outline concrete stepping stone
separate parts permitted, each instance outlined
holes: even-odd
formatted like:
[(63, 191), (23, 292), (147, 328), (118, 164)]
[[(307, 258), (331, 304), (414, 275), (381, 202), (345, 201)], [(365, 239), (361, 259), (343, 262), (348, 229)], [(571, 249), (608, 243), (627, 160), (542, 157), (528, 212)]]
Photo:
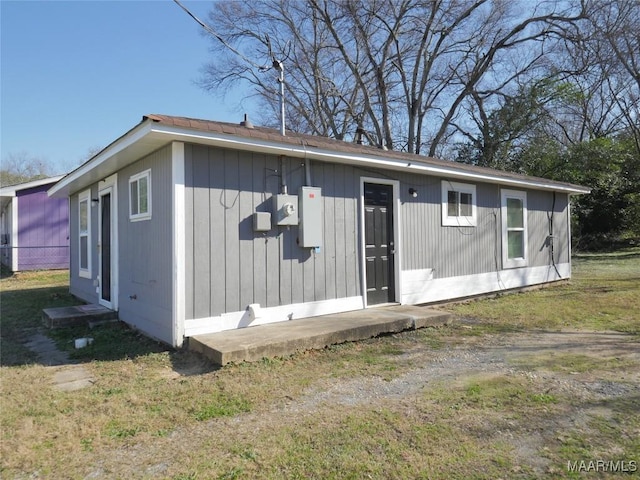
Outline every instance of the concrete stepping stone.
[(38, 362), (44, 365), (49, 366), (65, 365), (70, 363), (70, 359), (68, 353), (59, 350), (53, 340), (47, 336), (40, 333), (36, 333), (30, 337), (29, 341), (24, 345), (32, 351), (37, 354), (37, 358)]
[(84, 388), (93, 384), (95, 380), (89, 371), (82, 365), (72, 363), (67, 352), (60, 351), (52, 339), (41, 333), (35, 333), (24, 346), (36, 353), (38, 362), (48, 367), (56, 367), (52, 379), (54, 388), (63, 391), (72, 391)]
[(53, 387), (62, 391), (74, 391), (93, 385), (95, 380), (87, 369), (81, 365), (69, 365), (55, 372), (53, 376)]

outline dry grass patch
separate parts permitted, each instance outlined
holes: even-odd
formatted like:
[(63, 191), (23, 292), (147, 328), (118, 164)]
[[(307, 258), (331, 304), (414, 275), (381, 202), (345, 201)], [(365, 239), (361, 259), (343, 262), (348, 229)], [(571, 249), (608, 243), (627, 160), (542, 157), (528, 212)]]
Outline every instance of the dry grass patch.
[[(637, 337), (605, 335), (579, 351), (556, 331), (551, 341), (540, 332), (525, 331), (530, 326), (548, 329), (615, 329), (638, 333), (638, 310), (629, 310), (638, 300), (637, 268), (638, 256), (587, 260), (576, 272), (571, 284), (457, 307), (485, 313), (470, 329), (459, 327), (413, 331), (281, 358), (217, 369), (198, 356), (185, 352), (162, 349), (125, 328), (114, 326), (93, 332), (94, 346), (73, 354), (91, 373), (96, 383), (82, 390), (61, 393), (50, 385), (57, 368), (22, 362), (1, 366), (1, 478), (164, 478), (168, 479), (265, 478), (376, 478), (482, 479), (487, 478), (573, 478), (565, 469), (567, 460), (597, 458), (638, 460), (640, 426)], [(42, 287), (60, 282), (35, 276), (36, 289), (24, 282), (5, 293), (18, 292), (6, 318), (4, 282), (2, 327), (4, 336), (6, 322), (19, 339), (20, 321), (35, 329), (40, 315), (30, 306), (54, 301)], [(69, 340), (80, 331), (55, 334), (60, 346), (69, 348)], [(608, 262), (621, 265), (620, 274), (607, 266)], [(604, 297), (591, 303), (586, 299), (600, 295)], [(514, 316), (520, 319), (517, 329), (512, 324)]]
[(576, 353), (551, 352), (542, 356), (534, 354), (520, 357), (514, 363), (528, 368), (537, 369), (544, 369), (552, 371), (574, 374), (576, 373), (609, 374), (619, 371), (636, 371), (640, 370), (640, 364), (637, 360), (624, 358), (623, 356), (607, 357), (598, 356)]
[[(300, 396), (309, 385), (321, 378), (341, 378), (352, 376), (354, 372), (389, 375), (394, 354), (372, 352), (381, 340), (373, 340), (367, 343), (338, 347), (334, 350), (306, 353), (293, 358), (266, 360), (258, 363), (233, 365), (219, 371), (196, 355), (185, 352), (157, 352), (111, 361), (91, 361), (85, 365), (96, 380), (92, 387), (74, 392), (59, 392), (51, 387), (52, 368), (36, 365), (2, 369), (3, 381), (0, 387), (3, 400), (2, 431), (3, 468), (6, 474), (20, 472), (37, 472), (50, 475), (64, 465), (66, 471), (82, 472), (92, 454), (134, 445), (151, 445), (180, 428), (206, 423), (212, 419), (237, 416), (249, 412), (260, 412)], [(356, 363), (359, 353), (364, 351), (362, 359)], [(195, 370), (188, 365), (200, 365)]]
[(573, 277), (570, 282), (523, 293), (506, 295), (449, 306), (448, 310), (461, 316), (471, 317), (482, 320), (484, 327), (491, 332), (501, 328), (514, 330), (533, 329), (555, 330), (572, 329), (581, 329), (601, 331), (612, 330), (636, 334), (640, 334), (640, 254), (640, 247), (621, 252), (609, 254), (577, 256), (573, 261)]
[(336, 479), (357, 478), (401, 479), (406, 478), (473, 478), (473, 470), (497, 478), (501, 470), (510, 465), (510, 447), (503, 441), (488, 442), (483, 438), (469, 438), (467, 430), (456, 425), (454, 419), (444, 423), (439, 416), (439, 407), (425, 399), (413, 402), (385, 403), (372, 408), (365, 406), (335, 408), (328, 405), (318, 408), (314, 414), (292, 415), (282, 412), (269, 427), (254, 416), (234, 425), (231, 421), (209, 423), (208, 428), (222, 434), (216, 441), (207, 443), (187, 453), (183, 467), (174, 462), (165, 472), (168, 478), (261, 478), (265, 479), (298, 478)]
[(28, 364), (36, 361), (36, 355), (23, 345), (29, 338), (41, 325), (41, 313), (43, 308), (67, 306), (78, 303), (68, 292), (68, 270), (40, 272), (41, 271), (12, 274), (3, 268), (0, 277), (0, 300), (2, 315), (1, 319), (2, 325), (0, 332), (0, 363), (5, 366), (12, 365)]
[[(508, 440), (503, 433), (510, 432), (511, 438), (525, 439), (530, 435), (531, 421), (539, 422), (559, 414), (561, 407), (556, 406), (557, 400), (539, 393), (539, 387), (525, 378), (494, 376), (473, 376), (452, 384), (438, 383), (418, 394), (398, 401), (378, 400), (370, 404), (342, 405), (338, 407), (331, 403), (318, 404), (313, 411), (297, 412), (294, 416), (287, 408), (271, 414), (269, 424), (257, 415), (230, 420), (208, 422), (207, 429), (222, 434), (215, 440), (188, 453), (184, 468), (173, 462), (166, 472), (168, 478), (261, 478), (265, 479), (298, 478), (338, 479), (351, 478), (401, 479), (406, 478), (454, 479), (483, 478), (535, 478), (535, 473), (518, 450), (519, 445)], [(202, 432), (188, 432), (198, 439)]]

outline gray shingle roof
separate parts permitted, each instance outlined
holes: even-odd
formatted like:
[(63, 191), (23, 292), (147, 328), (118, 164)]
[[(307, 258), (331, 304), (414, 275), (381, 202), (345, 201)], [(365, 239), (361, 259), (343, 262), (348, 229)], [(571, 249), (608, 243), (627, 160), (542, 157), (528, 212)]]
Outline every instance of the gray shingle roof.
[(241, 138), (254, 139), (280, 143), (299, 147), (323, 149), (338, 153), (367, 155), (396, 160), (405, 161), (409, 164), (442, 167), (449, 169), (454, 168), (459, 171), (479, 175), (489, 175), (493, 177), (537, 183), (543, 183), (551, 187), (555, 186), (587, 192), (587, 188), (578, 185), (493, 169), (454, 162), (439, 159), (405, 152), (384, 150), (376, 147), (347, 142), (334, 139), (289, 131), (286, 132), (286, 136), (281, 135), (279, 130), (256, 126), (249, 128), (243, 125), (230, 123), (158, 114), (150, 114), (143, 117), (143, 121), (150, 120), (164, 125), (205, 132), (236, 136)]

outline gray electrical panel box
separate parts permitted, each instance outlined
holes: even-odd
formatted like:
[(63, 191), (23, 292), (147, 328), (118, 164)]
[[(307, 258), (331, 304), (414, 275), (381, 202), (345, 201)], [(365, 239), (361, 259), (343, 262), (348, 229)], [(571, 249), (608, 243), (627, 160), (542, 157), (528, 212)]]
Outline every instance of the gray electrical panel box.
[(322, 191), (320, 187), (314, 187), (302, 186), (299, 192), (299, 213), (300, 217), (299, 240), (299, 246), (312, 248), (322, 246), (323, 232), (323, 224), (324, 224), (322, 212), (323, 208)]
[(273, 195), (274, 207), (274, 216), (276, 225), (283, 226), (298, 225), (298, 200), (296, 195), (279, 194), (274, 196)]

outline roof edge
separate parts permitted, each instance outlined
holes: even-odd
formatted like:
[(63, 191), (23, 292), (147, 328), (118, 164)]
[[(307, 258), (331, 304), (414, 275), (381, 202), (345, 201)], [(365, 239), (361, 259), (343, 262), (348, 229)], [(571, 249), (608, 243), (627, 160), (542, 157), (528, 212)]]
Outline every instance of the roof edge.
[(176, 141), (206, 144), (219, 147), (259, 152), (327, 162), (362, 165), (397, 171), (422, 173), (465, 180), (472, 180), (523, 188), (527, 187), (539, 190), (557, 191), (572, 194), (590, 194), (590, 188), (557, 181), (515, 174), (511, 177), (491, 173), (492, 169), (483, 169), (482, 173), (469, 171), (459, 167), (465, 165), (453, 162), (449, 166), (441, 163), (437, 165), (422, 161), (418, 158), (410, 162), (406, 160), (367, 153), (358, 154), (308, 146), (302, 142), (298, 145), (261, 139), (199, 130), (156, 123), (151, 127), (154, 132), (164, 134)]
[(30, 181), (18, 184), (6, 186), (0, 188), (0, 196), (14, 196), (17, 191), (25, 190), (31, 188), (33, 188), (51, 183), (55, 183), (62, 179), (66, 175), (59, 175), (57, 176), (49, 177)]
[(84, 163), (58, 181), (48, 192), (49, 197), (57, 197), (67, 196), (72, 193), (70, 189), (75, 182), (85, 175), (93, 171), (108, 160), (116, 155), (139, 140), (145, 137), (149, 130), (149, 126), (153, 120), (149, 119), (145, 116), (139, 123), (104, 148)]
[(423, 161), (420, 156), (395, 152), (353, 149), (350, 144), (343, 150), (336, 148), (322, 136), (315, 146), (307, 135), (282, 137), (264, 129), (262, 135), (226, 130), (231, 124), (150, 114), (143, 116), (139, 123), (83, 164), (63, 178), (48, 191), (49, 196), (66, 196), (74, 193), (139, 159), (136, 155), (145, 155), (156, 149), (175, 141), (201, 144), (219, 147), (328, 162), (368, 166), (389, 170), (420, 173), (471, 181), (477, 181), (515, 187), (578, 194), (586, 194), (591, 192), (590, 188), (564, 182), (471, 166), (426, 157)]

